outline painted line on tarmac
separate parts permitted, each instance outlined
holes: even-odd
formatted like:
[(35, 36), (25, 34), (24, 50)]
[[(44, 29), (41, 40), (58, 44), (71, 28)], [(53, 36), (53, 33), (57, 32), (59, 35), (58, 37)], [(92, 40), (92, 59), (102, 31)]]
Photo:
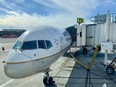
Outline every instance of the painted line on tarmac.
[(14, 79), (12, 79), (8, 81), (1, 85), (0, 87), (4, 87), (13, 82), (14, 81), (16, 80)]

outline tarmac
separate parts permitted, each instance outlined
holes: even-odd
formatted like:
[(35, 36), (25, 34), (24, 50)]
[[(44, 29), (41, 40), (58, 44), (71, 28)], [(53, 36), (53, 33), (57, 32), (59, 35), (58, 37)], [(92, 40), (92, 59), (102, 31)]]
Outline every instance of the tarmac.
[[(103, 65), (104, 55), (104, 53), (100, 53), (100, 51), (97, 55), (97, 57), (90, 70), (88, 70), (84, 68), (75, 62), (73, 58), (67, 53), (58, 59), (51, 67), (52, 71), (50, 73), (50, 77), (51, 75), (54, 79), (55, 83), (53, 86), (46, 86), (49, 87), (116, 87), (116, 72), (112, 75), (108, 75), (105, 70), (106, 70), (106, 66)], [(4, 46), (5, 47), (5, 51), (2, 51), (2, 49), (0, 49), (0, 87), (45, 87), (43, 83), (43, 79), (44, 73), (39, 73), (35, 75), (26, 78), (20, 79), (14, 79), (8, 78), (4, 73), (4, 68), (3, 70), (4, 63), (3, 65), (2, 61), (6, 60), (8, 53), (10, 49), (15, 41), (16, 40), (12, 40), (12, 42), (8, 43), (7, 41), (9, 40), (4, 41), (4, 39), (2, 43), (0, 43), (0, 48)], [(88, 65), (91, 60), (91, 59), (93, 55), (93, 50), (87, 53), (88, 54), (83, 54), (81, 48), (80, 50), (76, 49), (77, 50), (79, 50), (75, 53), (75, 57), (81, 62), (87, 65)], [(116, 58), (116, 54), (108, 54), (110, 60), (112, 60), (115, 56)], [(72, 50), (74, 50), (73, 48)]]

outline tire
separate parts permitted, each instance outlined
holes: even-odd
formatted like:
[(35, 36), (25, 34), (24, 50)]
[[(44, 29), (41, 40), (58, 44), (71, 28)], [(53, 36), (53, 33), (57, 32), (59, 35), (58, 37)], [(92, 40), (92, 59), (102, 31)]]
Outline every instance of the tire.
[(106, 70), (107, 74), (111, 75), (114, 74), (114, 68), (110, 67), (107, 67)]
[(50, 77), (49, 80), (49, 85), (53, 85), (54, 82), (52, 77)]
[(45, 77), (44, 79), (43, 77), (43, 82), (45, 86), (48, 85), (47, 81), (47, 77)]
[(83, 54), (87, 54), (87, 48), (83, 48), (83, 52), (82, 50)]

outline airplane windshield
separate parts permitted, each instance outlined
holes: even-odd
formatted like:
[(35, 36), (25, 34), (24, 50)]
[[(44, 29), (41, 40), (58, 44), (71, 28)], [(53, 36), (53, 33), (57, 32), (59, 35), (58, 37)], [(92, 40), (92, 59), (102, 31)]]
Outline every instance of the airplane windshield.
[(13, 47), (14, 50), (19, 50), (21, 48), (22, 44), (22, 42), (18, 41), (17, 41), (15, 45)]

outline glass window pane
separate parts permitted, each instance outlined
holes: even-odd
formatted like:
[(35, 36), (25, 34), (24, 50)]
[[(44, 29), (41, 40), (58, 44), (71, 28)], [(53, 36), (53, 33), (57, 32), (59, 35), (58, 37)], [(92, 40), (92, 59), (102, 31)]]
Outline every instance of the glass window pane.
[(37, 47), (36, 41), (27, 41), (29, 42), (24, 42), (22, 48), (23, 50), (28, 49), (36, 49)]
[(51, 48), (52, 47), (52, 43), (50, 41), (46, 40), (47, 49)]
[(46, 49), (45, 41), (43, 40), (39, 40), (38, 43), (39, 46), (37, 47), (44, 49)]
[(22, 44), (22, 42), (18, 41), (17, 41), (15, 45), (14, 44), (13, 49), (19, 50), (21, 48)]

